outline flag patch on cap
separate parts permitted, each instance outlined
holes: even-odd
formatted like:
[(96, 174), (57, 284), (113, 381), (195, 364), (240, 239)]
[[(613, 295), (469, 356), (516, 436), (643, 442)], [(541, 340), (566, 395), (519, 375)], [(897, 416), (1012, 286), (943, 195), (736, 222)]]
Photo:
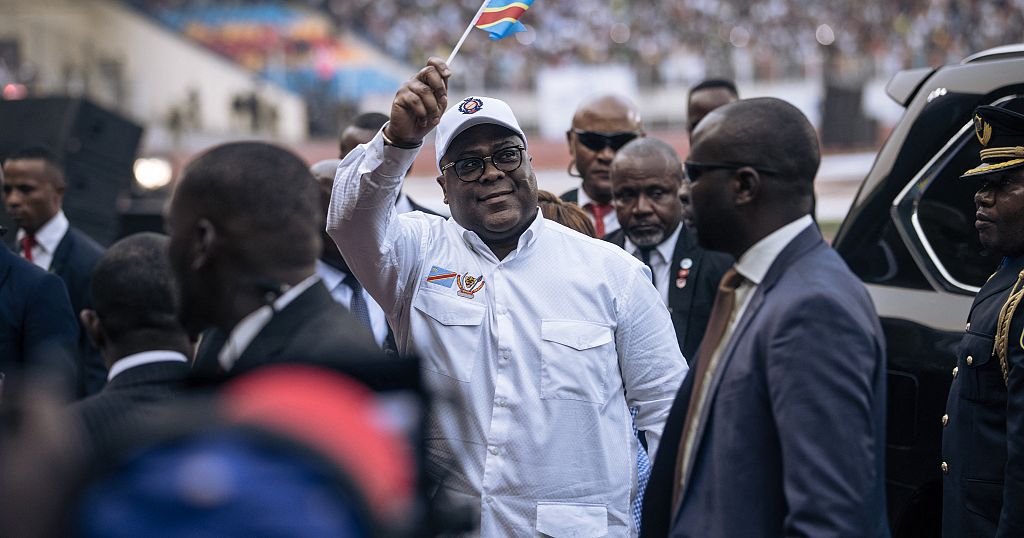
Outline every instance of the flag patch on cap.
[(458, 275), (456, 272), (433, 265), (426, 279), (426, 282), (439, 285), (450, 289)]

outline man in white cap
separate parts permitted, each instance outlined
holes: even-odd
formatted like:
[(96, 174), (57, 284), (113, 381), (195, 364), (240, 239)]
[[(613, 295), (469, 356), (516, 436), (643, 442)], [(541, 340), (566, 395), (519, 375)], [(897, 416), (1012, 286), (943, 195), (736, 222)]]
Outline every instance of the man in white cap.
[[(637, 407), (636, 426), (645, 432), (649, 451), (655, 452), (672, 397), (688, 370), (677, 344), (670, 317), (642, 263), (614, 245), (578, 234), (539, 215), (537, 189), (524, 134), (508, 105), (497, 99), (473, 96), (459, 101), (446, 113), (448, 68), (440, 59), (433, 59), (397, 93), (387, 125), (368, 143), (350, 152), (339, 168), (328, 216), (328, 230), (357, 276), (387, 313), (401, 353), (420, 356), (425, 386), (436, 397), (426, 434), (429, 466), (442, 494), (479, 506), (481, 536), (629, 536), (637, 533), (631, 503), (637, 492), (637, 450), (644, 450), (633, 434), (629, 408)], [(402, 179), (428, 132), (436, 126), (437, 178), (452, 213), (450, 220), (418, 213), (398, 215), (393, 204)]]

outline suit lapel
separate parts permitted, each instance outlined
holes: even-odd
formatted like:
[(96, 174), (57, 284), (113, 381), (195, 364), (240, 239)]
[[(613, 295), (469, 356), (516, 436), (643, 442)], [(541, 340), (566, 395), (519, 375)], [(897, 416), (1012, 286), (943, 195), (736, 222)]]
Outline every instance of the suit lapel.
[[(729, 338), (710, 381), (703, 407), (696, 426), (694, 446), (689, 458), (687, 469), (693, 469), (693, 465), (701, 448), (701, 442), (717, 390), (732, 359), (738, 344), (744, 340), (744, 336), (763, 305), (767, 295), (789, 267), (814, 248), (825, 246), (821, 235), (816, 226), (811, 225), (790, 242), (780, 253), (771, 266), (761, 284), (755, 289), (746, 309)], [(684, 486), (688, 487), (692, 480), (687, 479)], [(681, 495), (687, 494), (684, 489)]]
[(74, 241), (73, 234), (73, 230), (69, 227), (63, 238), (62, 238), (54, 252), (49, 271), (66, 279), (66, 274), (70, 256)]
[[(703, 250), (696, 247), (695, 242), (688, 229), (684, 227), (679, 235), (669, 267), (667, 276), (669, 285), (668, 290), (668, 303), (673, 315), (685, 316), (686, 320), (685, 326), (689, 327), (689, 319), (696, 286), (694, 284), (698, 281), (703, 255)], [(687, 279), (688, 284), (680, 289), (675, 283), (684, 258), (689, 258), (691, 262)]]
[(308, 314), (321, 311), (324, 307), (336, 304), (323, 284), (319, 281), (297, 297), (282, 310), (274, 313), (270, 321), (257, 335), (236, 362), (235, 368), (251, 364), (263, 364), (278, 358), (297, 336), (302, 326), (308, 321)]

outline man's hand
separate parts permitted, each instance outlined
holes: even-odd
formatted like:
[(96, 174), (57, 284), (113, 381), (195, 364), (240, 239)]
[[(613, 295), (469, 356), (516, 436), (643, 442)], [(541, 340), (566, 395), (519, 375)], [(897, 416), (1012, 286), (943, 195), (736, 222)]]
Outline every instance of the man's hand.
[(386, 137), (398, 145), (414, 146), (420, 144), (427, 133), (438, 123), (447, 106), (447, 80), (451, 75), (451, 71), (441, 58), (431, 57), (427, 66), (422, 69), (412, 78), (404, 83), (397, 93), (391, 109), (390, 121), (385, 130)]

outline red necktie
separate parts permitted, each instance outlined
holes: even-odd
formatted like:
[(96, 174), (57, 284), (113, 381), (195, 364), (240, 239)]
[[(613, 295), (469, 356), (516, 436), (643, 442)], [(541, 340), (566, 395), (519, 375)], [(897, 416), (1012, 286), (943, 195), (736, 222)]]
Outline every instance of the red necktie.
[(22, 257), (31, 262), (33, 259), (32, 251), (33, 247), (37, 245), (34, 235), (25, 235), (22, 239), (21, 243), (22, 249)]
[(605, 234), (605, 228), (604, 217), (613, 211), (613, 206), (610, 204), (599, 204), (591, 202), (584, 205), (584, 207), (592, 213), (595, 220), (595, 231), (597, 238), (604, 238)]

